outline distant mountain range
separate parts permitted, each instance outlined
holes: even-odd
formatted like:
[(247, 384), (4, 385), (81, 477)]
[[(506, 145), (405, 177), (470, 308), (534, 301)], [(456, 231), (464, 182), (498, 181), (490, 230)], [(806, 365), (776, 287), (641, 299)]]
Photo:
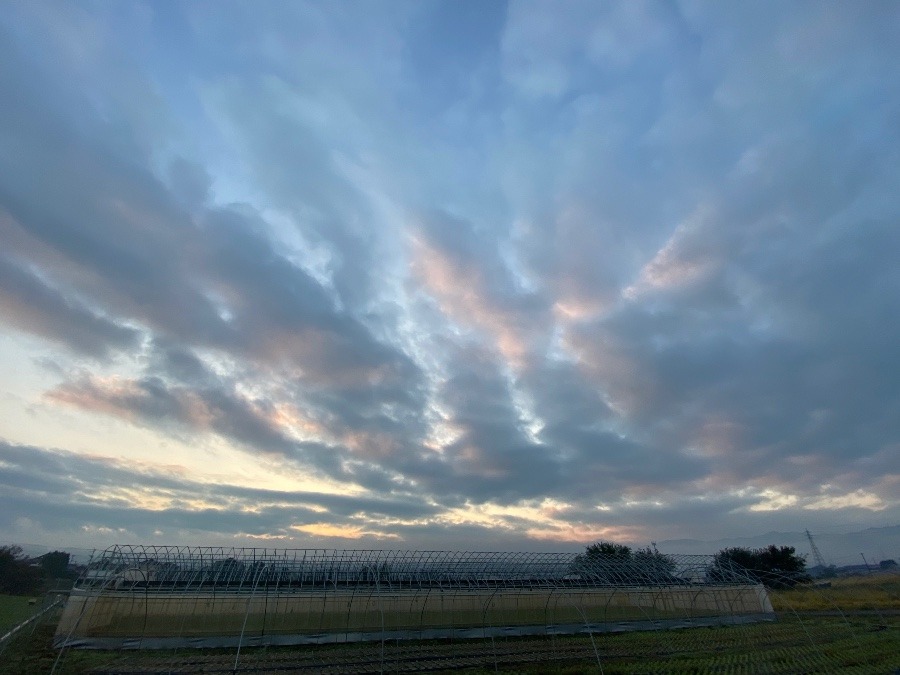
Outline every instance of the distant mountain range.
[[(870, 565), (877, 566), (880, 560), (889, 559), (900, 561), (900, 525), (895, 525), (841, 534), (812, 532), (814, 540), (826, 563), (841, 566), (846, 565), (863, 564), (862, 553)], [(661, 551), (670, 553), (711, 554), (728, 547), (758, 548), (772, 544), (794, 546), (798, 553), (807, 555), (807, 565), (812, 566), (816, 564), (805, 532), (772, 532), (750, 537), (739, 537), (707, 541), (692, 539), (676, 539), (656, 542)]]

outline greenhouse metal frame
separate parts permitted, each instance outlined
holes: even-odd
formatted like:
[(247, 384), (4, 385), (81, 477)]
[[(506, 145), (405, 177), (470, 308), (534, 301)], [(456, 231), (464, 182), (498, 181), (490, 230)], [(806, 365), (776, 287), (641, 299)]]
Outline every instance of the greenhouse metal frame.
[(541, 553), (148, 546), (113, 546), (92, 560), (73, 590), (55, 637), (59, 646), (138, 648), (178, 646), (209, 647), (368, 641), (392, 639), (483, 638), (505, 635), (552, 635), (770, 620), (775, 616), (763, 586), (714, 556), (668, 555), (646, 550), (619, 556), (591, 556), (568, 553)]

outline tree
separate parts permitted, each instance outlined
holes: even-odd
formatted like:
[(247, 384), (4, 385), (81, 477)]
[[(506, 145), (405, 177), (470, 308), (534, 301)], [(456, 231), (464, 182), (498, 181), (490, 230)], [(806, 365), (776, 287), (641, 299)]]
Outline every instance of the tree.
[(572, 564), (572, 571), (580, 575), (611, 582), (615, 581), (615, 573), (620, 563), (631, 558), (631, 550), (629, 546), (609, 542), (601, 541), (587, 546), (584, 554), (576, 556)]
[(610, 542), (601, 541), (586, 547), (585, 556), (590, 560), (626, 560), (630, 558), (632, 553), (631, 548), (625, 545)]
[(585, 553), (576, 557), (572, 566), (572, 571), (580, 575), (602, 583), (635, 585), (660, 584), (674, 584), (682, 582), (674, 574), (676, 567), (674, 559), (648, 547), (634, 551), (625, 545), (602, 541), (586, 547)]
[(879, 562), (879, 568), (883, 570), (891, 569), (895, 569), (899, 566), (896, 561), (892, 559), (887, 559)]
[(747, 581), (763, 584), (770, 588), (790, 588), (799, 583), (809, 581), (810, 577), (806, 570), (805, 556), (796, 554), (795, 547), (770, 545), (759, 549), (735, 547), (723, 549), (717, 553), (707, 575), (708, 580), (719, 582), (734, 582)]
[(44, 576), (50, 579), (69, 578), (71, 576), (69, 572), (68, 567), (70, 560), (70, 553), (59, 551), (54, 551), (39, 557)]
[(1, 546), (0, 551), (0, 593), (18, 595), (24, 595), (36, 592), (39, 588), (41, 581), (41, 570), (37, 567), (32, 567), (20, 547), (16, 546)]
[(637, 567), (646, 571), (647, 576), (658, 583), (664, 581), (668, 583), (677, 583), (681, 581), (675, 577), (676, 563), (672, 557), (661, 553), (654, 548), (646, 547), (642, 549), (637, 549), (634, 553), (634, 560)]

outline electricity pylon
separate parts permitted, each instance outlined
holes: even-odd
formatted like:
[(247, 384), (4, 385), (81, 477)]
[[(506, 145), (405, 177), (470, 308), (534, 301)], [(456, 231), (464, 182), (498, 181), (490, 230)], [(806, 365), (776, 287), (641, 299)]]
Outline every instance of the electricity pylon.
[(811, 534), (807, 528), (805, 532), (810, 544), (813, 556), (817, 565), (818, 566), (823, 569), (826, 567), (826, 564), (821, 553), (815, 543)]

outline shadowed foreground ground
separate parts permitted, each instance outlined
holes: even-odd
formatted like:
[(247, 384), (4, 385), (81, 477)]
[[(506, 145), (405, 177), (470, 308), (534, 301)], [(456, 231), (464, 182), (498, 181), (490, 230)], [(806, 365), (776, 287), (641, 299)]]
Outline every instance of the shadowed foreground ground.
[[(598, 673), (891, 673), (900, 668), (900, 614), (882, 612), (880, 616), (804, 616), (800, 613), (774, 623), (647, 632), (549, 638), (510, 638), (487, 640), (376, 643), (279, 648), (246, 649), (241, 652), (235, 672), (235, 650), (180, 650), (117, 652), (66, 650), (59, 660), (57, 673), (276, 673), (299, 672), (320, 673), (437, 672), (461, 669), (468, 672), (563, 673), (591, 672)], [(59, 654), (52, 646), (53, 625), (43, 624), (32, 634), (17, 639), (0, 657), (2, 671), (26, 675), (50, 672)]]

